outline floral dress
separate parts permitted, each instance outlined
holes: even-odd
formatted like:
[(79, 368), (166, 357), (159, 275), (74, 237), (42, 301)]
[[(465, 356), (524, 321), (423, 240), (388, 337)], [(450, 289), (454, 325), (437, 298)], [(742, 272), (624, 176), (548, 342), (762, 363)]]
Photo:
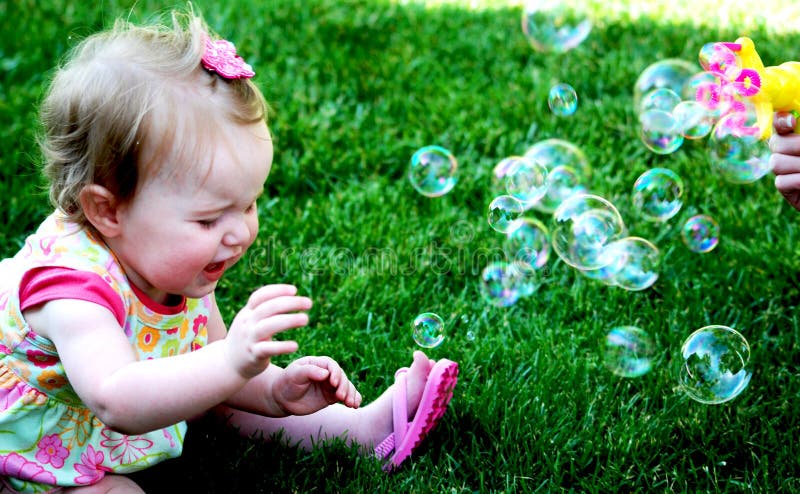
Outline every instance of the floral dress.
[(57, 486), (78, 486), (96, 483), (109, 472), (122, 473), (136, 471), (181, 454), (186, 426), (185, 422), (140, 435), (125, 435), (105, 426), (81, 401), (70, 384), (52, 342), (32, 331), (22, 316), (19, 297), (19, 284), (24, 273), (36, 267), (55, 266), (97, 273), (121, 298), (125, 311), (124, 331), (140, 360), (167, 357), (193, 351), (207, 343), (207, 323), (211, 305), (210, 296), (199, 299), (187, 299), (178, 309), (158, 312), (141, 301), (129, 284), (117, 260), (105, 245), (91, 234), (65, 221), (61, 214), (55, 213), (44, 221), (16, 256), (0, 262), (0, 479), (19, 492), (47, 492)]

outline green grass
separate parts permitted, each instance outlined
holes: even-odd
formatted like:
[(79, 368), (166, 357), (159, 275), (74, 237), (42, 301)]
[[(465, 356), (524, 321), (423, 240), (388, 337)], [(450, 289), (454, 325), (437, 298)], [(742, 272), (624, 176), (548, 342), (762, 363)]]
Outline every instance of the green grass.
[[(338, 444), (312, 453), (244, 440), (204, 422), (192, 425), (184, 456), (136, 476), (152, 492), (176, 492), (162, 487), (183, 482), (201, 492), (618, 492), (797, 492), (800, 488), (800, 383), (798, 249), (800, 214), (785, 205), (768, 177), (749, 186), (724, 183), (710, 168), (705, 142), (688, 142), (672, 156), (653, 155), (637, 140), (631, 87), (645, 66), (666, 57), (694, 60), (703, 43), (750, 35), (768, 66), (795, 59), (800, 35), (787, 21), (796, 9), (789, 0), (773, 2), (752, 18), (742, 2), (596, 2), (594, 31), (581, 47), (562, 55), (534, 53), (520, 32), (520, 6), (486, 2), (395, 3), (384, 0), (196, 1), (212, 28), (238, 45), (275, 111), (269, 119), (276, 146), (275, 162), (261, 206), (261, 237), (244, 261), (221, 282), (217, 297), (228, 321), (255, 287), (272, 282), (292, 282), (316, 300), (309, 328), (293, 333), (303, 354), (327, 354), (339, 360), (368, 401), (390, 384), (395, 369), (411, 361), (410, 321), (420, 312), (435, 311), (448, 322), (448, 338), (428, 355), (459, 361), (462, 375), (449, 412), (407, 466), (395, 475), (385, 476), (375, 463)], [(491, 183), (491, 169), (500, 160), (550, 136), (569, 140), (582, 148), (595, 168), (589, 188), (617, 204), (632, 233), (656, 240), (664, 256), (659, 281), (647, 291), (629, 292), (591, 282), (555, 258), (548, 261), (545, 283), (535, 295), (503, 310), (485, 304), (478, 293), (477, 276), (503, 242), (485, 223), (485, 208), (498, 190)], [(36, 107), (52, 68), (75, 41), (123, 15), (141, 21), (164, 9), (162, 2), (14, 0), (0, 3), (0, 142), (0, 211), (4, 212), (0, 252), (10, 257), (49, 211), (38, 170)], [(695, 329), (710, 324), (730, 325), (742, 332), (751, 344), (753, 379), (740, 397), (722, 405), (701, 405), (677, 390), (675, 367), (681, 342)], [(668, 167), (683, 177), (687, 187), (685, 208), (662, 229), (639, 221), (631, 205), (630, 188), (637, 176), (654, 165)], [(599, 344), (610, 326), (638, 325), (655, 337), (659, 353), (655, 369), (639, 379), (623, 379), (605, 370)], [(418, 147), (441, 144), (458, 157), (462, 174), (455, 190), (440, 199), (428, 199), (416, 193), (405, 178), (409, 158)], [(719, 248), (704, 256), (688, 251), (675, 233), (682, 221), (698, 210), (714, 215), (724, 230)], [(556, 118), (547, 110), (546, 91), (559, 80), (571, 83), (579, 93), (579, 110), (570, 118)]]

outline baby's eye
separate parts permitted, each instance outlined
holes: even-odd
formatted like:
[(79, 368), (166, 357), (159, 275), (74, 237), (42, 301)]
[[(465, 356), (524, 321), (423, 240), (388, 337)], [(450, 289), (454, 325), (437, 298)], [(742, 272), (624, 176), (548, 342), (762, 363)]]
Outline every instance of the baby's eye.
[(216, 223), (218, 219), (214, 218), (216, 219), (208, 219), (200, 220), (196, 221), (200, 224), (201, 227), (208, 229), (212, 228)]
[(245, 212), (247, 213), (251, 213), (255, 211), (257, 206), (256, 201), (255, 201), (249, 205), (246, 209)]

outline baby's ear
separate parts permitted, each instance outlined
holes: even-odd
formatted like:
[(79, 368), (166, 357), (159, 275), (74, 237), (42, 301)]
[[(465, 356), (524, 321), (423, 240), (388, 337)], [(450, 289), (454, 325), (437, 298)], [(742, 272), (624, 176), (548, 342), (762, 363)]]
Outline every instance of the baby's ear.
[(115, 196), (106, 188), (100, 185), (94, 184), (90, 184), (83, 187), (79, 195), (79, 200), (84, 214), (89, 222), (93, 225), (95, 229), (105, 237), (112, 238), (118, 235), (120, 226), (118, 217), (119, 209), (119, 203)]

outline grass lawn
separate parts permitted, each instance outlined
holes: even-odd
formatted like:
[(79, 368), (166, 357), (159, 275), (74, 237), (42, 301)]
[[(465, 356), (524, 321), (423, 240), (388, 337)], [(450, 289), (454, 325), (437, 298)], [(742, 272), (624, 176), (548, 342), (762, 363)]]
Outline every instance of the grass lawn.
[[(675, 57), (695, 63), (702, 44), (749, 35), (768, 66), (800, 58), (800, 16), (794, 0), (772, 0), (755, 5), (731, 1), (598, 1), (590, 7), (595, 29), (580, 47), (564, 54), (536, 53), (520, 31), (521, 2), (344, 0), (196, 0), (211, 27), (237, 44), (274, 110), (269, 122), (275, 142), (275, 162), (260, 209), (261, 235), (248, 256), (219, 283), (218, 299), (228, 321), (258, 285), (290, 281), (315, 300), (310, 327), (293, 333), (302, 354), (328, 354), (339, 361), (369, 401), (389, 385), (396, 368), (409, 364), (415, 346), (409, 324), (420, 312), (435, 311), (447, 321), (447, 338), (427, 354), (459, 361), (462, 376), (445, 419), (402, 470), (387, 477), (376, 463), (338, 444), (312, 453), (241, 439), (201, 421), (190, 428), (184, 456), (136, 476), (152, 492), (184, 492), (442, 492), (796, 492), (800, 491), (800, 359), (799, 214), (782, 201), (769, 176), (747, 186), (726, 182), (711, 168), (705, 140), (688, 142), (669, 156), (650, 153), (639, 140), (631, 90), (638, 76), (652, 62)], [(494, 164), (547, 138), (562, 138), (582, 148), (593, 167), (588, 189), (616, 204), (631, 233), (655, 241), (662, 255), (659, 280), (649, 289), (632, 293), (587, 279), (552, 254), (537, 292), (506, 309), (486, 304), (478, 290), (479, 273), (502, 246), (502, 236), (487, 226), (486, 207), (499, 190), (491, 181)], [(0, 2), (0, 167), (1, 255), (11, 256), (50, 209), (38, 170), (36, 106), (53, 67), (76, 41), (124, 15), (140, 22), (165, 9), (167, 1), (10, 0)], [(750, 342), (752, 379), (740, 397), (719, 405), (703, 405), (687, 397), (677, 386), (676, 371), (681, 343), (694, 330), (711, 323), (735, 327)], [(686, 188), (683, 210), (666, 224), (644, 222), (631, 203), (631, 186), (640, 174), (652, 167), (667, 167), (683, 177)], [(601, 345), (609, 327), (637, 325), (652, 335), (658, 349), (653, 370), (639, 378), (621, 378), (605, 369)], [(431, 199), (414, 192), (405, 175), (413, 151), (433, 143), (451, 150), (460, 163), (460, 181), (448, 195)], [(714, 216), (722, 227), (720, 246), (706, 255), (688, 251), (677, 233), (683, 221), (700, 211)], [(546, 104), (549, 87), (567, 81), (579, 94), (578, 112), (567, 118), (553, 116)], [(532, 211), (533, 216), (550, 225), (550, 216)]]

